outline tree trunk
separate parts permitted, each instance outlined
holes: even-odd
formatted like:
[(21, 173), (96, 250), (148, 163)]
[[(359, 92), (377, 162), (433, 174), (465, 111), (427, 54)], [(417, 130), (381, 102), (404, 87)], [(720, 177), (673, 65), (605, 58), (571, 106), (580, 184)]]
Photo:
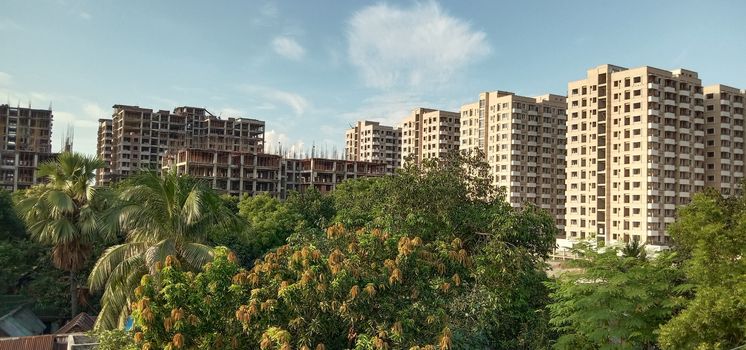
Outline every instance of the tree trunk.
[(71, 314), (71, 318), (76, 316), (78, 312), (77, 309), (78, 305), (77, 300), (77, 291), (75, 278), (75, 274), (74, 270), (69, 272), (70, 282), (70, 290)]

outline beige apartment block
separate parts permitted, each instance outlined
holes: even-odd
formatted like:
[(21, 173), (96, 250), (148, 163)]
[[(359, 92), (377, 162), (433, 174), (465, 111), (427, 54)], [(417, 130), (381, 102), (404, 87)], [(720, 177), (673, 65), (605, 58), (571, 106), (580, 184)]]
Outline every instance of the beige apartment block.
[(605, 243), (626, 242), (635, 239), (653, 245), (665, 245), (669, 243), (666, 227), (675, 220), (676, 208), (689, 202), (693, 194), (704, 189), (705, 141), (704, 98), (701, 83), (696, 72), (680, 69), (671, 71), (645, 66), (631, 69), (610, 65), (602, 65), (588, 70), (586, 79), (568, 83), (566, 229), (568, 239), (596, 239)]
[[(204, 108), (190, 107), (178, 107), (172, 112), (161, 110), (156, 111), (138, 106), (114, 105), (111, 123), (104, 119), (99, 121), (99, 141), (97, 155), (108, 163), (108, 167), (97, 173), (97, 184), (105, 186), (140, 169), (160, 169), (166, 151), (175, 151), (185, 148), (222, 151), (263, 153), (264, 121), (245, 118), (222, 118), (214, 116)], [(106, 135), (111, 127), (111, 136)], [(112, 142), (106, 142), (109, 136)]]
[(505, 188), (507, 199), (512, 206), (519, 207), (528, 201), (548, 211), (553, 216), (562, 236), (565, 223), (565, 167), (566, 97), (548, 94), (536, 97), (527, 97), (504, 91), (482, 92), (477, 102), (463, 105), (460, 110), (461, 150), (478, 149), (483, 151), (489, 164), (494, 185)]
[(705, 186), (717, 189), (725, 196), (738, 195), (742, 194), (742, 187), (744, 164), (744, 101), (746, 97), (746, 91), (723, 85), (713, 85), (704, 88), (705, 100)]
[(452, 150), (458, 150), (460, 143), (460, 113), (423, 108), (416, 108), (404, 121), (402, 127), (402, 165), (410, 155), (415, 163), (419, 164), (424, 159), (438, 158)]
[(57, 155), (52, 153), (51, 140), (53, 116), (51, 109), (38, 109), (18, 107), (13, 107), (3, 103), (0, 107), (0, 189), (12, 191), (27, 188), (40, 182), (37, 172), (37, 167), (42, 163), (53, 158)]
[(401, 128), (382, 125), (378, 122), (362, 120), (346, 131), (345, 140), (345, 160), (365, 161), (386, 164), (386, 169), (387, 173), (393, 174), (395, 170), (401, 167), (402, 134)]

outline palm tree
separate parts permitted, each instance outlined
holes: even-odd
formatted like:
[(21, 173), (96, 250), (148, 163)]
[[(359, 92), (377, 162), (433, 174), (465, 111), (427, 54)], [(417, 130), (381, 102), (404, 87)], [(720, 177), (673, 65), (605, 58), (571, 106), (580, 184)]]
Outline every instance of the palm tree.
[(123, 324), (129, 314), (129, 307), (134, 298), (134, 290), (138, 285), (143, 275), (154, 272), (171, 255), (184, 267), (193, 270), (198, 270), (213, 258), (213, 248), (205, 244), (212, 229), (231, 229), (236, 227), (236, 217), (222, 202), (219, 196), (201, 181), (171, 172), (162, 175), (149, 171), (139, 173), (126, 181), (121, 188), (117, 205), (113, 207), (107, 221), (113, 219), (118, 222), (120, 232), (125, 234), (125, 242), (108, 248), (95, 264), (89, 278), (89, 285), (92, 291), (103, 291), (101, 302), (102, 308), (97, 318), (95, 329), (111, 329)]
[(33, 239), (41, 243), (52, 245), (52, 261), (56, 267), (69, 272), (70, 280), (71, 316), (77, 315), (77, 291), (75, 279), (75, 273), (83, 268), (90, 255), (92, 246), (99, 233), (99, 216), (93, 202), (96, 189), (91, 185), (96, 170), (105, 166), (102, 160), (76, 153), (66, 152), (59, 155), (56, 160), (47, 162), (38, 167), (38, 175), (48, 178), (48, 183), (35, 186), (27, 191), (24, 198), (17, 204), (17, 211), (24, 220)]

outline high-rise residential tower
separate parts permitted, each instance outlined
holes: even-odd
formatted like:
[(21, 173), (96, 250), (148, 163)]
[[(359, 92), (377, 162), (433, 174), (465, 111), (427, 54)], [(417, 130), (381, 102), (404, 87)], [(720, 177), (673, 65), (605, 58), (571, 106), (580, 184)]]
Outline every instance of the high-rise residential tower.
[(565, 167), (566, 97), (548, 94), (536, 97), (527, 97), (504, 91), (482, 92), (478, 101), (462, 106), (460, 112), (460, 150), (479, 149), (484, 152), (490, 167), (493, 184), (505, 188), (507, 199), (514, 207), (522, 206), (524, 202), (531, 202), (549, 211), (553, 216), (560, 231), (564, 230), (565, 198)]
[(631, 69), (610, 65), (602, 65), (588, 70), (586, 78), (568, 83), (566, 229), (568, 239), (596, 239), (610, 243), (636, 239), (652, 245), (668, 245), (667, 225), (674, 221), (677, 206), (688, 203), (693, 194), (704, 189), (704, 135), (705, 129), (703, 88), (696, 72), (680, 69), (671, 71), (645, 66)]
[(460, 113), (424, 108), (416, 108), (404, 121), (402, 127), (402, 165), (410, 155), (415, 163), (420, 163), (423, 159), (438, 158), (450, 151), (459, 149), (460, 125)]
[(18, 107), (12, 107), (4, 103), (0, 108), (0, 188), (13, 191), (27, 188), (38, 183), (37, 167), (43, 162), (51, 159), (56, 155), (52, 153), (51, 141), (53, 114), (51, 109), (38, 109)]
[(346, 131), (345, 140), (345, 160), (365, 161), (386, 164), (386, 169), (387, 173), (394, 173), (397, 168), (401, 167), (402, 133), (402, 128), (382, 125), (378, 122), (363, 120), (358, 122)]
[(744, 161), (744, 101), (746, 97), (746, 91), (723, 85), (704, 86), (705, 102), (705, 186), (717, 189), (725, 196), (738, 195), (742, 193), (741, 183), (743, 179)]

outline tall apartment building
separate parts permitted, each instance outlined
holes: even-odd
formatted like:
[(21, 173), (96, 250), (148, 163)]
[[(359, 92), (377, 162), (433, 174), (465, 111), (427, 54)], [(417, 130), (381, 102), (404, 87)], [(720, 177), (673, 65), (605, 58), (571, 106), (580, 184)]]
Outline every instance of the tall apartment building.
[(452, 150), (459, 150), (460, 138), (460, 113), (423, 108), (416, 108), (404, 121), (402, 127), (402, 165), (408, 157), (412, 156), (415, 163), (420, 163), (423, 159), (438, 158)]
[(494, 185), (505, 188), (507, 199), (514, 207), (519, 207), (525, 202), (531, 202), (549, 211), (554, 217), (558, 228), (563, 232), (565, 223), (565, 189), (566, 97), (549, 94), (536, 97), (519, 96), (511, 92), (502, 91), (482, 92), (478, 101), (462, 106), (460, 110), (460, 150), (479, 149), (485, 153), (489, 164)]
[(382, 125), (378, 122), (362, 120), (346, 131), (345, 140), (345, 160), (365, 161), (386, 164), (386, 169), (387, 173), (394, 173), (396, 169), (401, 168), (402, 130), (400, 127), (395, 127)]
[(586, 79), (568, 83), (567, 156), (567, 174), (566, 233), (571, 240), (595, 238), (609, 243), (636, 239), (654, 245), (667, 245), (666, 225), (674, 221), (677, 206), (688, 203), (693, 194), (704, 189), (705, 122), (703, 88), (696, 72), (680, 69), (671, 71), (645, 66), (631, 69), (610, 65), (602, 65), (588, 70)]
[(743, 178), (744, 162), (744, 101), (746, 97), (746, 91), (723, 85), (704, 86), (705, 102), (705, 186), (718, 189), (725, 196), (742, 194), (741, 182)]
[(172, 112), (164, 110), (155, 111), (137, 106), (115, 105), (111, 121), (104, 119), (99, 121), (99, 139), (97, 155), (108, 163), (108, 167), (97, 173), (97, 184), (108, 186), (111, 182), (128, 175), (132, 172), (142, 168), (160, 169), (165, 152), (187, 148), (223, 151), (263, 153), (264, 121), (244, 118), (218, 118), (204, 108), (188, 107), (178, 107)]
[(51, 109), (38, 109), (15, 107), (4, 104), (0, 106), (0, 188), (13, 191), (27, 188), (38, 183), (37, 167), (42, 163), (55, 157), (57, 155), (52, 153), (51, 140), (53, 116)]

